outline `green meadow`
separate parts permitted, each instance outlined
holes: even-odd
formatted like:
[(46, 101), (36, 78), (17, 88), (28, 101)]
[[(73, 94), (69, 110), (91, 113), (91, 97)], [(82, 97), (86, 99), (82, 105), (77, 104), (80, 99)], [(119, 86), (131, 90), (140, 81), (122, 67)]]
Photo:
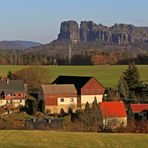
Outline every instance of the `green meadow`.
[(0, 132), (0, 147), (3, 148), (84, 148), (134, 148), (147, 148), (148, 146), (148, 134), (119, 134), (99, 133), (93, 133), (67, 132), (60, 132), (40, 131), (29, 131), (7, 130), (3, 130), (1, 131)]
[[(122, 65), (113, 65), (115, 66), (107, 65), (101, 65), (97, 66), (43, 66), (48, 69), (50, 77), (49, 83), (50, 82), (52, 82), (57, 76), (62, 75), (71, 75), (88, 76), (93, 76), (99, 81), (106, 87), (114, 87), (116, 86), (121, 75), (124, 70), (127, 69), (128, 66)], [(14, 72), (21, 69), (27, 66), (16, 66), (4, 65), (0, 65), (0, 73), (3, 74), (3, 73), (5, 74), (10, 70)], [(138, 65), (137, 67), (140, 73), (141, 79), (143, 81), (148, 81), (148, 65)]]

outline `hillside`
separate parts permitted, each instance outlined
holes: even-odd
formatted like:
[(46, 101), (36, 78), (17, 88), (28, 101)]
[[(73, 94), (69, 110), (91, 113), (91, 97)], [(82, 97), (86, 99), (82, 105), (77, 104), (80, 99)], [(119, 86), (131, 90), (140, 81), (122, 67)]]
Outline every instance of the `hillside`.
[[(119, 66), (102, 65), (98, 66), (43, 66), (49, 70), (50, 79), (49, 82), (51, 82), (57, 77), (60, 75), (70, 75), (87, 76), (92, 76), (96, 78), (99, 81), (106, 87), (115, 87), (118, 83), (118, 81), (120, 77), (122, 72), (126, 69), (127, 69), (127, 65), (126, 67), (125, 65)], [(4, 65), (0, 65), (0, 74), (6, 73), (10, 70), (14, 72), (23, 68), (27, 66), (16, 66)], [(147, 76), (148, 70), (148, 65), (137, 65), (137, 67), (140, 73), (141, 79), (143, 81), (148, 81), (148, 74)]]
[(40, 46), (41, 44), (37, 42), (27, 41), (21, 41), (17, 40), (15, 41), (0, 41), (0, 49), (6, 49), (4, 50), (11, 49), (27, 49), (28, 48)]

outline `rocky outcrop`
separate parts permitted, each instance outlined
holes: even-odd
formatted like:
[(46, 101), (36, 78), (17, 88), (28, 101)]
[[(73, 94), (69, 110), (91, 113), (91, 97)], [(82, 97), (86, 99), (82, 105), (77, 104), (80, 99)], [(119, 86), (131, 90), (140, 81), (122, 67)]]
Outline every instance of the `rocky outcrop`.
[(60, 34), (58, 36), (58, 40), (66, 41), (70, 41), (74, 43), (79, 42), (80, 37), (79, 36), (79, 29), (78, 25), (76, 21), (70, 21), (66, 22), (67, 21), (61, 23), (60, 31)]
[(66, 41), (74, 43), (81, 42), (94, 42), (98, 41), (103, 42), (112, 43), (121, 45), (126, 44), (138, 42), (139, 43), (147, 43), (148, 41), (148, 27), (136, 27), (133, 25), (120, 24), (116, 24), (110, 27), (105, 26), (101, 24), (98, 25), (91, 21), (82, 21), (79, 29), (77, 22), (75, 21), (68, 21), (66, 22), (62, 22), (61, 24), (60, 33), (57, 40), (60, 41)]

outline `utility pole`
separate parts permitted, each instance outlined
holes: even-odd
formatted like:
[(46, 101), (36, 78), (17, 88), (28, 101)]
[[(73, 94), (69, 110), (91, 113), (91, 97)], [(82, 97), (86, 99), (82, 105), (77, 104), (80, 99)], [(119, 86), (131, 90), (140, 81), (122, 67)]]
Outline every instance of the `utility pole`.
[(69, 45), (69, 65), (71, 65), (71, 61), (72, 51), (71, 45)]

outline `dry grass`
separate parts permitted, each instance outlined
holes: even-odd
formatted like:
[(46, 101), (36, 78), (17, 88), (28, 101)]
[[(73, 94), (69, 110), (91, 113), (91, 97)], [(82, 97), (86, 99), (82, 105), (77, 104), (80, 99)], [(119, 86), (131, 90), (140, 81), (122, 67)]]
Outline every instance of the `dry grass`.
[(82, 147), (89, 148), (96, 148), (100, 147), (109, 148), (140, 148), (147, 148), (148, 146), (148, 135), (140, 134), (117, 134), (89, 133), (63, 132), (59, 132), (39, 131), (11, 131), (7, 130), (5, 131), (0, 131), (0, 147), (3, 148), (84, 148)]

